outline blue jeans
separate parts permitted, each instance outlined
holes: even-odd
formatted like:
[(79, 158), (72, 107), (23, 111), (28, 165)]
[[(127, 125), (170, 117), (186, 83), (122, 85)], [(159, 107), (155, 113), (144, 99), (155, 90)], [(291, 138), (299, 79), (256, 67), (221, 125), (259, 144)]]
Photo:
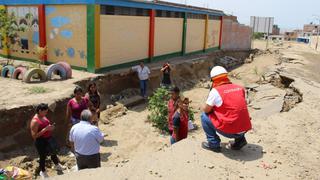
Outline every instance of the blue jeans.
[(149, 80), (140, 80), (140, 88), (141, 96), (146, 97), (147, 87), (147, 81)]
[(229, 138), (240, 139), (244, 137), (244, 133), (242, 134), (230, 134), (224, 133), (216, 129), (212, 123), (210, 119), (206, 113), (202, 113), (201, 116), (201, 120), (202, 126), (205, 132), (208, 142), (209, 146), (215, 148), (220, 146), (221, 139), (220, 138), (217, 134), (217, 132), (223, 136), (227, 138)]
[(170, 137), (170, 142), (172, 146), (174, 143), (176, 143), (176, 141), (171, 135)]

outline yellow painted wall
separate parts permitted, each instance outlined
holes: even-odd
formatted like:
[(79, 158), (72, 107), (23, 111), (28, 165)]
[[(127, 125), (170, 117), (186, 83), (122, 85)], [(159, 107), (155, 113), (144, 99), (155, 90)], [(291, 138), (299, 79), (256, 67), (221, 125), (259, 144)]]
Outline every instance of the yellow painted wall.
[(100, 23), (101, 44), (100, 48), (101, 62), (101, 67), (103, 67), (125, 63), (141, 59), (148, 58), (149, 36), (149, 17), (126, 16), (104, 15), (100, 15)]
[[(9, 14), (13, 14), (16, 18), (16, 26), (24, 29), (24, 31), (20, 31), (17, 33), (18, 37), (16, 38), (16, 42), (13, 44), (11, 44), (10, 51), (10, 55), (13, 56), (23, 58), (34, 59), (38, 59), (37, 55), (36, 54), (36, 48), (39, 42), (39, 31), (38, 14), (38, 10), (37, 6), (8, 6), (7, 9)], [(22, 41), (29, 46), (28, 47), (27, 49), (22, 49), (21, 43)], [(28, 16), (26, 15), (30, 14), (33, 16)]]
[(218, 47), (219, 45), (220, 32), (221, 20), (213, 20), (213, 30), (214, 34), (213, 38), (214, 40), (213, 39), (214, 44), (213, 42), (213, 47)]
[(205, 20), (197, 19), (188, 19), (187, 22), (187, 28), (186, 47), (186, 52), (188, 53), (196, 51), (203, 50), (204, 46), (205, 26)]
[(83, 67), (87, 67), (87, 22), (86, 16), (87, 14), (86, 5), (47, 5), (46, 8), (46, 27), (47, 45), (49, 49), (48, 54), (48, 61), (51, 62), (65, 61), (74, 66)]
[(209, 20), (208, 23), (207, 39), (207, 49), (215, 47), (214, 46), (215, 35), (214, 28), (214, 22), (213, 20)]
[(181, 18), (161, 18), (157, 17), (155, 20), (155, 56), (163, 55), (172, 53), (179, 52), (182, 50), (182, 44), (183, 24), (183, 19)]

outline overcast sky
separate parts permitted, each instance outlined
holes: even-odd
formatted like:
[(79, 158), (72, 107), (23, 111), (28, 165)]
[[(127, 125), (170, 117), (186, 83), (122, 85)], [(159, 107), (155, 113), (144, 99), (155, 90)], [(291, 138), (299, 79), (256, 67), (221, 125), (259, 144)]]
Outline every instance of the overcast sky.
[(312, 15), (318, 15), (320, 19), (320, 0), (256, 0), (166, 0), (164, 1), (172, 2), (181, 3), (185, 4), (186, 2), (193, 5), (212, 8), (222, 10), (226, 13), (231, 14), (238, 16), (240, 23), (246, 24), (250, 24), (250, 16), (260, 16), (275, 17), (275, 24), (277, 24), (283, 29), (302, 29), (304, 24), (310, 23), (312, 21), (316, 22), (316, 18)]

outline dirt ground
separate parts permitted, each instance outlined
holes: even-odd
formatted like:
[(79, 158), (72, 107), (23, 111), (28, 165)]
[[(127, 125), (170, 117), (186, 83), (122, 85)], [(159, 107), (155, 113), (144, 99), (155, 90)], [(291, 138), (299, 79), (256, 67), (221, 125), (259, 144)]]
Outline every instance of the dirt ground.
[[(241, 66), (230, 73), (233, 82), (249, 87), (248, 100), (253, 128), (247, 135), (248, 145), (239, 151), (233, 151), (225, 148), (230, 139), (222, 138), (223, 152), (218, 154), (201, 149), (201, 142), (206, 140), (200, 121), (200, 109), (205, 101), (209, 91), (205, 86), (199, 85), (182, 93), (193, 101), (191, 105), (196, 110), (195, 123), (201, 128), (189, 134), (188, 138), (172, 146), (169, 143), (169, 136), (161, 134), (147, 122), (148, 112), (145, 105), (140, 105), (128, 110), (124, 116), (109, 120), (107, 124), (100, 124), (100, 129), (106, 134), (105, 141), (101, 146), (102, 168), (70, 173), (66, 171), (65, 175), (57, 176), (50, 170), (50, 176), (54, 179), (169, 179), (299, 179), (320, 179), (320, 175), (317, 171), (320, 167), (320, 141), (317, 135), (319, 135), (320, 125), (319, 121), (320, 117), (320, 76), (318, 72), (320, 65), (320, 53), (312, 50), (307, 45), (294, 43), (285, 43), (281, 46), (276, 46), (270, 43), (270, 50), (255, 57), (253, 62)], [(0, 163), (0, 167), (6, 164), (23, 162), (25, 157), (17, 157)], [(284, 104), (288, 100), (293, 104), (287, 112), (283, 112)], [(265, 49), (265, 42), (257, 41), (254, 46), (261, 49)], [(71, 166), (73, 162), (65, 154), (61, 158)], [(292, 78), (293, 82), (289, 86), (287, 80)], [(106, 118), (106, 113), (102, 112), (102, 119)], [(302, 102), (294, 101), (300, 97)], [(35, 158), (32, 163), (36, 163)]]
[[(96, 76), (95, 74), (88, 73), (81, 71), (73, 70), (73, 75), (72, 79), (65, 80), (61, 81), (59, 80), (53, 81), (49, 81), (42, 83), (34, 83), (30, 84), (24, 83), (20, 80), (10, 79), (12, 78), (6, 78), (0, 77), (0, 109), (5, 109), (3, 108), (9, 109), (23, 106), (33, 104), (38, 104), (40, 99), (46, 103), (51, 102), (58, 97), (70, 96), (72, 94), (75, 87), (74, 83), (82, 79), (88, 78), (92, 78)], [(15, 66), (23, 65), (26, 66), (30, 66), (30, 63), (25, 62), (16, 60), (14, 63)], [(5, 65), (6, 59), (0, 57), (0, 63)], [(43, 93), (36, 93), (37, 89), (43, 91)], [(45, 66), (42, 67), (45, 69)]]

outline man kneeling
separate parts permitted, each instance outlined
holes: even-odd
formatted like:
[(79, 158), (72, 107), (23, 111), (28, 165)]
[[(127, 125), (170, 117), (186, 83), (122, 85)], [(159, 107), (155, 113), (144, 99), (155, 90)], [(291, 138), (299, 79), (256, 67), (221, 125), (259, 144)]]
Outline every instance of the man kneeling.
[(216, 132), (228, 138), (233, 138), (236, 140), (231, 145), (231, 149), (235, 150), (239, 150), (248, 143), (245, 138), (245, 133), (251, 129), (251, 124), (246, 102), (245, 99), (245, 92), (244, 88), (238, 85), (232, 84), (228, 78), (228, 73), (225, 68), (220, 66), (216, 66), (211, 70), (210, 77), (213, 82), (212, 87), (205, 105), (202, 113), (201, 118), (202, 125), (207, 137), (208, 143), (203, 141), (202, 147), (206, 149), (211, 150), (215, 152), (221, 152), (220, 139)]
[(81, 114), (81, 122), (73, 126), (70, 132), (70, 142), (74, 142), (74, 147), (76, 158), (78, 169), (79, 170), (89, 168), (96, 168), (101, 166), (100, 157), (100, 143), (104, 140), (104, 136), (96, 126), (92, 125), (91, 126), (92, 114), (89, 110), (83, 110)]

